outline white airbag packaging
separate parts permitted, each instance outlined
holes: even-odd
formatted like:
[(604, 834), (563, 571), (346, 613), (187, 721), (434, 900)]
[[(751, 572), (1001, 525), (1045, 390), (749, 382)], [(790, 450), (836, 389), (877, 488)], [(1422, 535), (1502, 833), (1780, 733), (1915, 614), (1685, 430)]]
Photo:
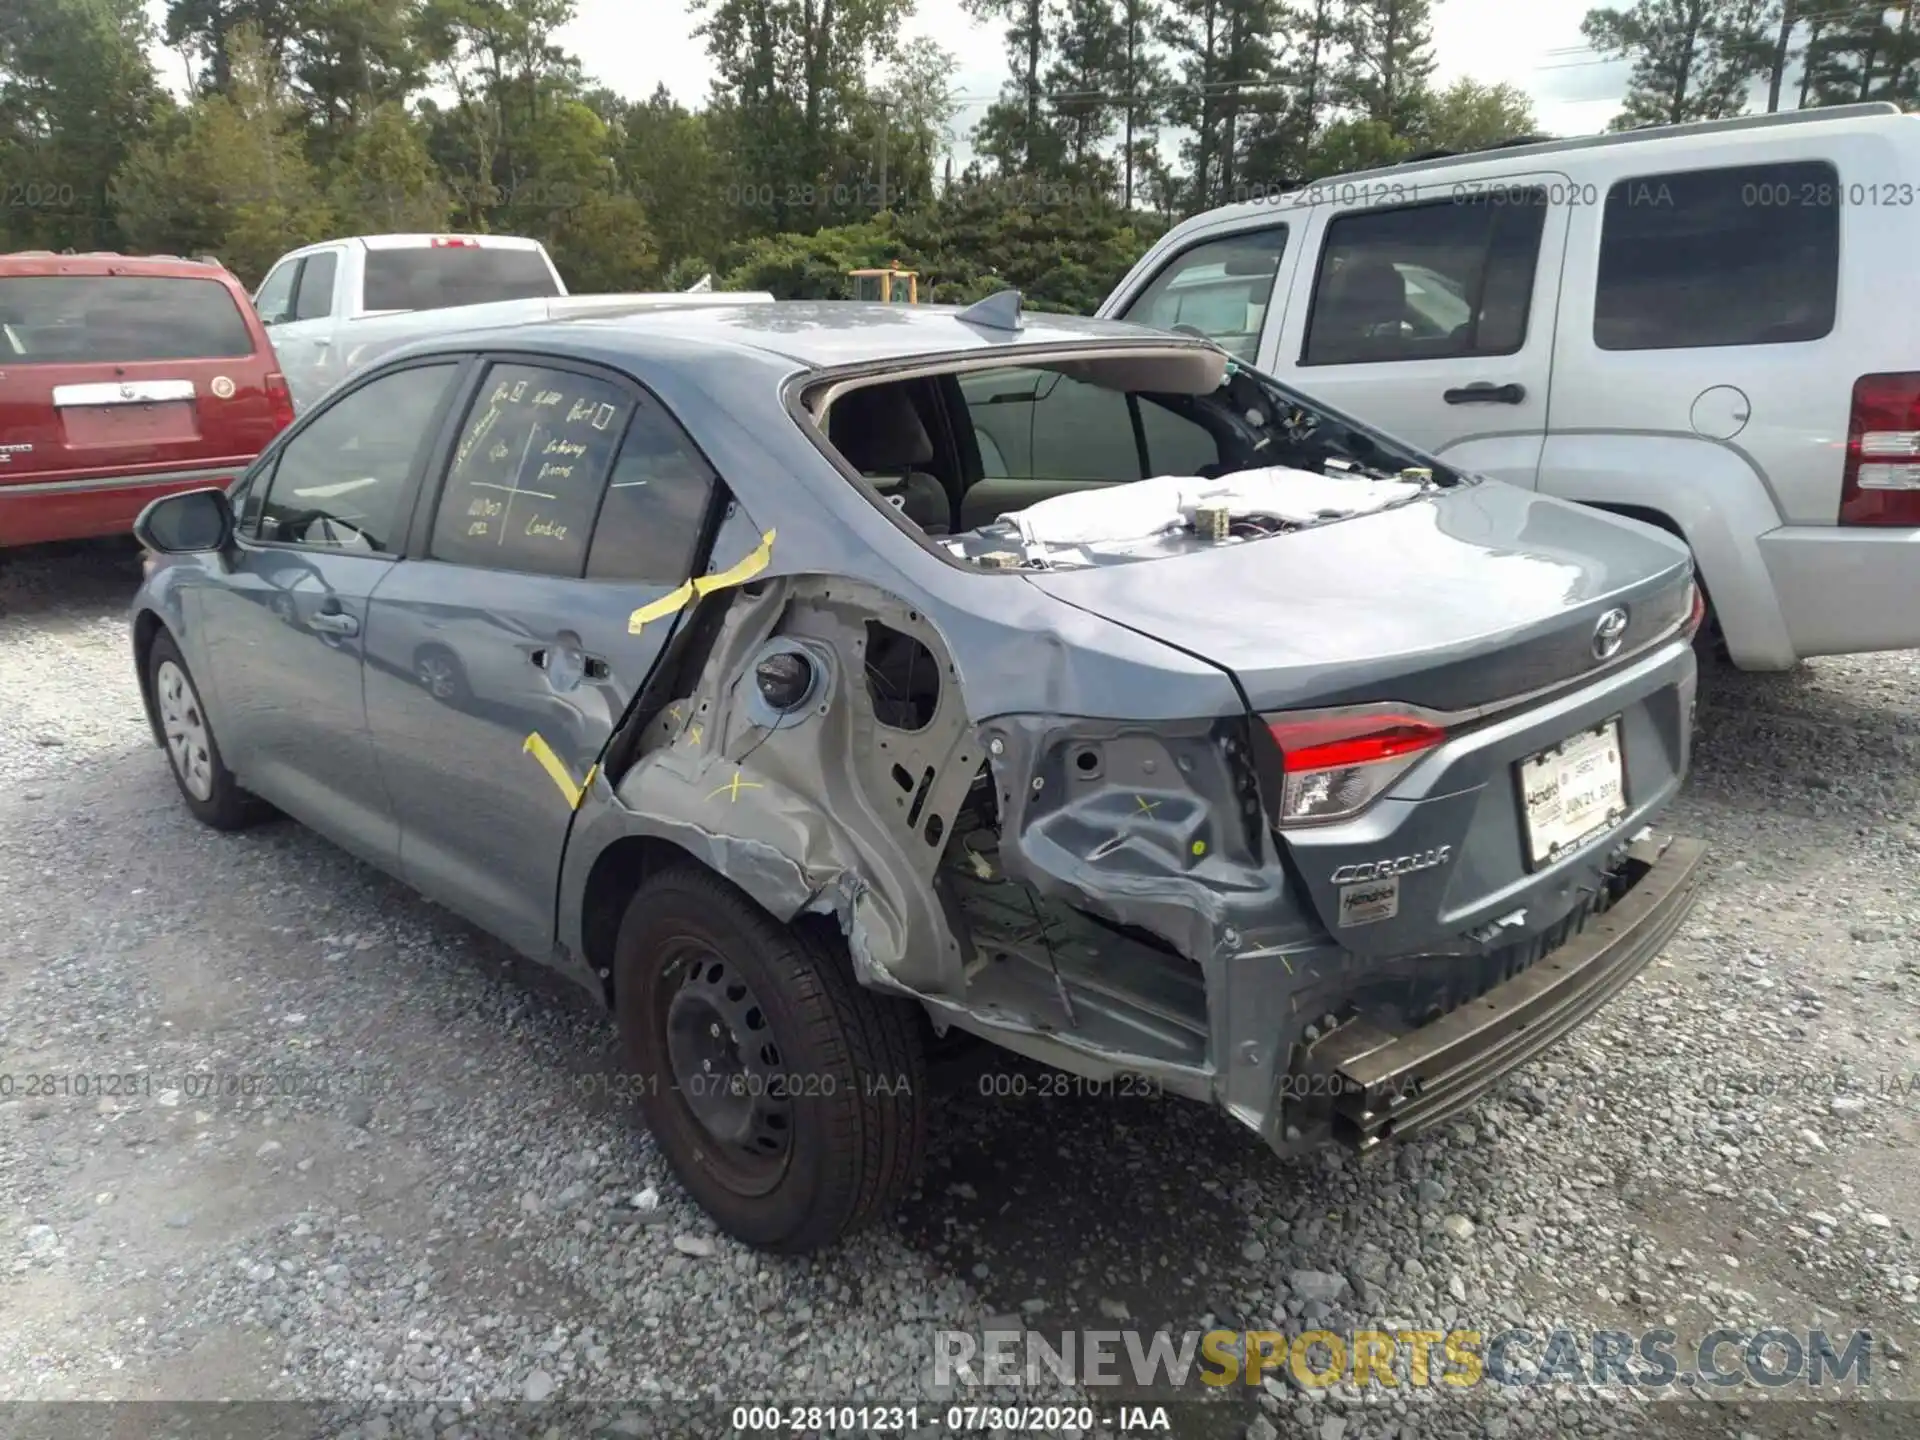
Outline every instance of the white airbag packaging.
[(1191, 524), (1195, 510), (1202, 505), (1228, 505), (1231, 515), (1269, 515), (1292, 524), (1306, 524), (1329, 515), (1344, 516), (1366, 513), (1420, 493), (1419, 484), (1354, 476), (1335, 477), (1287, 467), (1264, 467), (1217, 477), (1165, 476), (1071, 493), (1043, 500), (999, 519), (1016, 526), (1024, 542), (1047, 546), (1118, 544), (1148, 540)]

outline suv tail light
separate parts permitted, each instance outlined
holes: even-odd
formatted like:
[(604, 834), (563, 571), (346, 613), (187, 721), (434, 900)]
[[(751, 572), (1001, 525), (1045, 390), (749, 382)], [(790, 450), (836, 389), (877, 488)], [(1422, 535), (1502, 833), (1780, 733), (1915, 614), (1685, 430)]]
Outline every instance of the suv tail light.
[(1264, 718), (1282, 756), (1282, 790), (1280, 818), (1281, 825), (1311, 824), (1348, 818), (1366, 807), (1424, 753), (1441, 744), (1447, 736), (1443, 727), (1410, 714), (1361, 711), (1318, 715), (1272, 715)]
[(1920, 526), (1920, 373), (1872, 374), (1855, 381), (1839, 514), (1842, 525)]
[(296, 416), (288, 382), (282, 372), (271, 372), (265, 378), (265, 389), (276, 434), (290, 425)]

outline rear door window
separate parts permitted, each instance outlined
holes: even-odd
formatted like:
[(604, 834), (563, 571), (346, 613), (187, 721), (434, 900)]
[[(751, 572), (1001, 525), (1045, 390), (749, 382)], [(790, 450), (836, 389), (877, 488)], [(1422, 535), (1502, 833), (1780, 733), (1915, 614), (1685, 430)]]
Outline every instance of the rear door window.
[(431, 558), (461, 565), (576, 578), (583, 574), (589, 542), (606, 483), (635, 404), (632, 392), (611, 380), (562, 369), (502, 362), (489, 369), (463, 427), (438, 505), (429, 550)]
[(29, 276), (0, 278), (0, 323), (10, 338), (11, 364), (113, 363), (242, 357), (253, 354), (252, 335), (226, 284), (210, 279), (118, 275), (114, 276)]
[(1256, 358), (1261, 331), (1287, 239), (1287, 227), (1283, 225), (1206, 240), (1185, 250), (1170, 260), (1119, 317), (1164, 330), (1185, 327), (1197, 330), (1249, 364)]
[(1300, 364), (1305, 366), (1373, 363), (1516, 354), (1524, 347), (1548, 197), (1544, 190), (1514, 189), (1434, 203), (1355, 212), (1335, 217), (1328, 225)]
[(1648, 175), (1619, 181), (1608, 192), (1603, 221), (1595, 300), (1594, 342), (1601, 350), (1622, 351), (1794, 343), (1820, 339), (1833, 331), (1839, 274), (1841, 186), (1837, 170), (1823, 161)]
[(293, 318), (297, 320), (324, 318), (331, 314), (337, 259), (336, 252), (326, 251), (306, 257), (299, 278), (293, 308)]
[(657, 401), (643, 397), (627, 429), (594, 530), (586, 571), (588, 579), (618, 579), (661, 585), (673, 585), (687, 579), (717, 476), (685, 433)]
[(368, 249), (366, 256), (363, 305), (368, 310), (426, 310), (515, 299), (550, 297), (561, 293), (542, 254), (538, 250), (467, 244)]

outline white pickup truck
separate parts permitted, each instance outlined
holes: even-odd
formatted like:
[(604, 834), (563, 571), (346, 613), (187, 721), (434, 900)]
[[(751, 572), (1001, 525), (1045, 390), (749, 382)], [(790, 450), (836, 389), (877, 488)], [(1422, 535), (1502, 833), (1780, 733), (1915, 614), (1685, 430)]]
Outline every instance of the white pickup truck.
[(571, 296), (541, 243), (515, 236), (390, 234), (328, 240), (287, 253), (272, 267), (253, 298), (287, 379), (296, 410), (304, 410), (345, 376), (411, 340), (446, 331), (508, 326), (572, 315), (653, 307), (771, 302), (769, 293), (656, 292)]

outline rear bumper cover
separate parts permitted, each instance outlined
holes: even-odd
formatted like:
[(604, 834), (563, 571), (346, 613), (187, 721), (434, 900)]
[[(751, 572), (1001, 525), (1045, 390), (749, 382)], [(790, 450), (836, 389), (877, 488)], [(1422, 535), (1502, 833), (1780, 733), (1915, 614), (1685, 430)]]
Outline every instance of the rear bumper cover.
[(1830, 526), (1785, 527), (1760, 536), (1759, 545), (1794, 651), (1800, 657), (1902, 649), (1920, 645), (1920, 589), (1913, 581), (1920, 558), (1920, 529)]
[(113, 474), (48, 481), (8, 481), (0, 474), (0, 547), (89, 538), (130, 533), (133, 522), (149, 502), (166, 494), (212, 486), (228, 486), (252, 461), (242, 459), (230, 465), (133, 475)]
[(1636, 976), (1667, 943), (1690, 911), (1700, 884), (1706, 847), (1700, 840), (1655, 836), (1630, 848), (1626, 863), (1634, 877), (1628, 890), (1566, 942), (1517, 975), (1426, 1025), (1396, 1036), (1362, 1020), (1341, 1026), (1305, 1054), (1305, 1070), (1325, 1079), (1334, 1137), (1364, 1151), (1388, 1139), (1412, 1137), (1454, 1116), (1515, 1068), (1563, 1038)]

